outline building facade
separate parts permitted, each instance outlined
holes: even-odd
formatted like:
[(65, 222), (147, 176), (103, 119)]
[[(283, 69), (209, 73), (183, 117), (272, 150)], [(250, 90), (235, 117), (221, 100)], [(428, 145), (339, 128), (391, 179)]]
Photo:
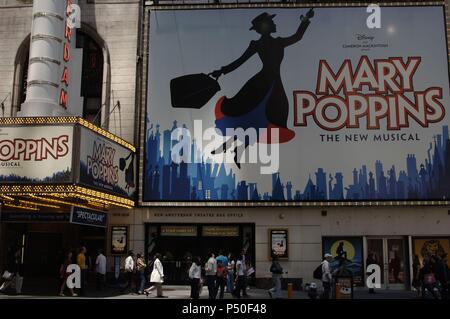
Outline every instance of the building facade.
[[(54, 241), (63, 234), (64, 244), (39, 253), (56, 258), (52, 251), (85, 244), (90, 249), (105, 248), (108, 259), (108, 270), (112, 273), (121, 265), (126, 252), (118, 247), (117, 239), (123, 236), (127, 248), (151, 258), (157, 251), (162, 254), (168, 283), (182, 284), (187, 282), (187, 269), (192, 257), (198, 255), (204, 259), (209, 251), (238, 254), (245, 248), (249, 265), (255, 269), (253, 284), (265, 286), (271, 275), (269, 270), (273, 251), (278, 251), (288, 280), (297, 284), (313, 281), (313, 271), (320, 263), (325, 252), (340, 256), (339, 247), (343, 247), (357, 285), (363, 285), (365, 278), (365, 261), (369, 253), (375, 253), (382, 270), (383, 287), (391, 289), (409, 289), (412, 281), (414, 256), (418, 255), (420, 261), (428, 253), (448, 252), (450, 248), (450, 205), (445, 198), (429, 200), (418, 195), (415, 201), (406, 196), (408, 179), (419, 176), (421, 167), (412, 154), (405, 157), (405, 171), (397, 176), (395, 169), (376, 161), (373, 170), (364, 166), (354, 171), (353, 178), (335, 173), (330, 183), (324, 168), (319, 168), (303, 187), (294, 186), (285, 175), (273, 174), (271, 191), (262, 191), (263, 186), (236, 178), (235, 172), (207, 162), (197, 165), (171, 164), (171, 127), (159, 127), (159, 119), (147, 119), (147, 110), (151, 107), (152, 69), (154, 46), (152, 28), (156, 24), (163, 34), (170, 31), (170, 25), (164, 25), (165, 20), (151, 14), (159, 11), (239, 8), (266, 9), (266, 3), (210, 4), (206, 2), (141, 1), (81, 0), (81, 27), (77, 33), (77, 48), (83, 48), (81, 94), (84, 98), (82, 116), (138, 147), (136, 178), (138, 191), (135, 208), (110, 208), (106, 230), (96, 231), (91, 227), (69, 225), (68, 221), (52, 223), (36, 221), (3, 220), (0, 230), (3, 245), (0, 250), (0, 260), (4, 260), (7, 244), (26, 233), (38, 244)], [(3, 45), (0, 51), (0, 95), (4, 117), (15, 117), (24, 99), (32, 12), (32, 1), (6, 0), (0, 2), (0, 32)], [(429, 154), (429, 164), (445, 165), (446, 157), (435, 152), (445, 150), (449, 129), (443, 128), (439, 139)], [(271, 3), (271, 9), (298, 8), (303, 14), (310, 4), (300, 2)], [(435, 1), (427, 4), (445, 6), (445, 32), (449, 30), (448, 1)], [(315, 10), (340, 5), (336, 2), (327, 1), (322, 4), (314, 4)], [(399, 5), (418, 7), (424, 3), (402, 1)], [(447, 182), (444, 168), (439, 182), (444, 189)], [(369, 4), (357, 1), (354, 6), (364, 6)], [(195, 71), (186, 66), (185, 73)], [(182, 127), (181, 121), (172, 126)], [(178, 39), (181, 49), (185, 43)], [(395, 192), (396, 198), (388, 197)]]

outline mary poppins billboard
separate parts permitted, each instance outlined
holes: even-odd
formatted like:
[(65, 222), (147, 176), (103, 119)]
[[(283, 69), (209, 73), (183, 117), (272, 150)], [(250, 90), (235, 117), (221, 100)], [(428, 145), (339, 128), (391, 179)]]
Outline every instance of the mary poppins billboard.
[(381, 28), (371, 28), (367, 22), (369, 14), (364, 7), (304, 9), (294, 8), (273, 8), (194, 10), (155, 10), (150, 12), (149, 74), (145, 137), (145, 163), (143, 201), (292, 201), (431, 200), (446, 199), (450, 194), (450, 152), (448, 125), (449, 80), (444, 11), (443, 6), (412, 6), (408, 7), (381, 7)]

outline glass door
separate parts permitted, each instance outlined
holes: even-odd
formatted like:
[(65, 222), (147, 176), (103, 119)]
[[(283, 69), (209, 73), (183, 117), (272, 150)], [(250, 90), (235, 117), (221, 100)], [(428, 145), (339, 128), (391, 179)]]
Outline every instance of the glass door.
[[(373, 257), (376, 263), (380, 266), (381, 272), (381, 280), (382, 288), (385, 288), (385, 267), (384, 246), (384, 242), (382, 238), (368, 238), (367, 241), (367, 247), (366, 258), (371, 252), (373, 255)], [(365, 266), (367, 269), (367, 264)]]
[(407, 260), (405, 243), (405, 239), (401, 237), (390, 237), (388, 238), (367, 238), (367, 247), (366, 256), (371, 253), (372, 253), (381, 270), (381, 279), (382, 289), (404, 289), (407, 281), (407, 275), (406, 271), (407, 265), (406, 260)]
[(389, 288), (405, 288), (406, 279), (406, 261), (405, 246), (405, 242), (403, 238), (386, 238), (385, 241), (387, 255), (388, 265), (388, 278)]

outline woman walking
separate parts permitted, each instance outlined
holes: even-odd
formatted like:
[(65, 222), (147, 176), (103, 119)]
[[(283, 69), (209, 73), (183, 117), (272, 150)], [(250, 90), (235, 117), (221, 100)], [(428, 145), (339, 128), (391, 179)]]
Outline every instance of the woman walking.
[(192, 264), (189, 270), (189, 276), (191, 287), (191, 291), (190, 298), (193, 299), (199, 299), (200, 288), (201, 272), (201, 267), (200, 258), (198, 257), (194, 257), (193, 260)]
[(152, 291), (156, 289), (158, 298), (162, 298), (164, 297), (162, 291), (162, 284), (164, 281), (164, 277), (163, 266), (160, 260), (161, 256), (158, 252), (154, 257), (153, 268), (150, 278), (150, 282), (154, 285), (143, 291), (145, 292), (147, 297)]
[[(69, 275), (67, 271), (68, 266), (74, 262), (72, 262), (73, 256), (73, 255), (71, 251), (69, 251), (66, 255), (60, 269), (60, 276), (61, 282), (59, 294), (61, 296), (65, 296), (64, 291), (67, 286), (67, 279)], [(74, 293), (73, 288), (68, 288), (70, 292), (73, 297), (77, 296), (78, 295)]]

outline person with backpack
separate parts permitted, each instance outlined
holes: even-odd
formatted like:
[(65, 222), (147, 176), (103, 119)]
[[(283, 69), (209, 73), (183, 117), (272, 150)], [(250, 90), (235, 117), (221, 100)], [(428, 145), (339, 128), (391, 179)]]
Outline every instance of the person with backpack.
[(333, 258), (331, 254), (327, 253), (324, 255), (324, 259), (321, 265), (322, 278), (321, 278), (323, 286), (323, 293), (321, 297), (321, 299), (329, 299), (330, 297), (332, 278), (330, 267), (330, 262), (331, 262)]
[(275, 295), (275, 299), (281, 299), (281, 279), (283, 271), (283, 269), (279, 262), (278, 257), (274, 252), (272, 255), (272, 263), (270, 269), (271, 274), (272, 272), (272, 279), (274, 286), (273, 288), (269, 289), (268, 294), (272, 299), (274, 294)]

